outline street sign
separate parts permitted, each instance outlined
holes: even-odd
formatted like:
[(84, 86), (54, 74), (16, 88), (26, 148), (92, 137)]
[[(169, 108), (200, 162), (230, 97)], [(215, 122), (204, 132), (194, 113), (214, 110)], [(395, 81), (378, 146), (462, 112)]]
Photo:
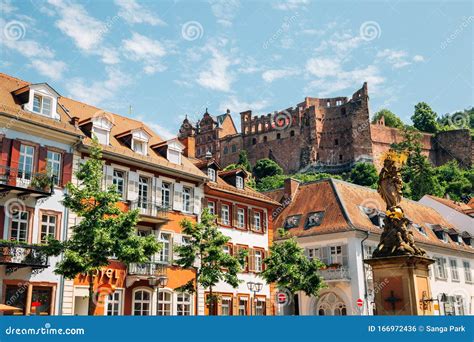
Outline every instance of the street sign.
[(279, 304), (285, 304), (287, 301), (287, 295), (285, 293), (281, 292), (280, 291), (277, 295), (277, 300)]
[(364, 305), (364, 301), (363, 300), (359, 298), (357, 301), (357, 306), (362, 307)]

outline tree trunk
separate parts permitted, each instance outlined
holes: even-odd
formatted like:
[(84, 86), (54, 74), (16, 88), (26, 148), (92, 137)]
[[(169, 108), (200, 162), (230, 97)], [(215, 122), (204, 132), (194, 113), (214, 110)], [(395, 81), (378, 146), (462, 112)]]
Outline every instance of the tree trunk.
[(95, 312), (96, 306), (96, 299), (94, 295), (94, 273), (93, 271), (89, 271), (88, 275), (89, 279), (89, 289), (88, 308), (88, 314), (89, 316), (93, 316)]
[(213, 298), (213, 294), (212, 287), (209, 287), (209, 314), (210, 316), (214, 315), (213, 306), (214, 299)]

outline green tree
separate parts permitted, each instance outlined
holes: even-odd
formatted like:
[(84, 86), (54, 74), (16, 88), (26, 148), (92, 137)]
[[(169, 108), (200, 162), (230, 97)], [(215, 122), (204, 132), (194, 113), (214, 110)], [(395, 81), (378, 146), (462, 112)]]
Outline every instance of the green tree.
[(242, 150), (239, 154), (239, 158), (237, 164), (238, 165), (242, 166), (246, 171), (251, 172), (252, 170), (248, 157), (247, 151), (246, 150)]
[(360, 185), (365, 186), (373, 187), (377, 182), (378, 178), (378, 174), (376, 169), (373, 163), (361, 162), (355, 165), (352, 169), (349, 176), (349, 182)]
[(431, 107), (425, 102), (421, 102), (415, 105), (415, 110), (413, 115), (411, 119), (414, 125), (414, 127), (421, 131), (431, 133), (436, 133), (439, 129), (437, 121), (437, 113), (433, 111)]
[(282, 175), (283, 174), (283, 170), (277, 163), (270, 159), (266, 158), (258, 160), (253, 169), (253, 173), (255, 176), (257, 180), (257, 182), (261, 179), (265, 177), (278, 175)]
[(291, 237), (281, 227), (277, 233), (285, 240), (275, 242), (270, 248), (269, 256), (264, 259), (265, 268), (261, 275), (267, 283), (275, 283), (280, 290), (287, 290), (293, 295), (297, 292), (302, 291), (308, 296), (317, 296), (320, 289), (325, 287), (323, 280), (318, 271), (324, 264), (317, 259), (308, 259), (305, 255), (303, 248), (299, 246), (295, 237)]
[(90, 152), (90, 158), (82, 164), (76, 174), (79, 184), (68, 183), (66, 194), (63, 201), (64, 206), (81, 218), (80, 222), (72, 227), (74, 233), (68, 241), (62, 242), (51, 238), (46, 251), (48, 255), (58, 255), (63, 253), (63, 258), (56, 264), (55, 273), (71, 279), (80, 274), (87, 274), (89, 282), (89, 293), (88, 314), (93, 316), (96, 306), (94, 299), (94, 273), (109, 264), (109, 257), (113, 255), (126, 264), (134, 262), (146, 262), (150, 256), (159, 251), (161, 246), (152, 236), (146, 237), (137, 236), (135, 228), (138, 221), (138, 210), (122, 212), (117, 204), (120, 200), (120, 196), (114, 185), (102, 191), (103, 167), (102, 152), (97, 140), (94, 140)]
[(444, 194), (449, 195), (451, 199), (458, 201), (464, 200), (462, 199), (467, 196), (471, 196), (474, 190), (472, 181), (474, 180), (472, 176), (474, 172), (473, 168), (466, 170), (462, 170), (459, 166), (457, 162), (453, 160), (439, 167), (435, 168), (435, 174), (437, 181), (441, 186), (444, 190)]
[(402, 120), (395, 114), (391, 111), (387, 109), (382, 109), (377, 112), (373, 115), (372, 123), (375, 123), (379, 121), (382, 116), (384, 117), (385, 125), (389, 127), (398, 128), (403, 128), (404, 124)]
[(213, 294), (213, 288), (218, 282), (222, 281), (236, 288), (240, 282), (237, 275), (245, 264), (245, 259), (247, 255), (247, 251), (241, 250), (236, 257), (224, 252), (224, 248), (230, 239), (219, 230), (216, 224), (216, 216), (211, 214), (206, 207), (202, 213), (200, 222), (194, 223), (186, 219), (180, 223), (183, 234), (189, 237), (188, 243), (176, 247), (177, 258), (176, 263), (183, 268), (195, 270), (195, 278), (177, 290), (196, 293), (196, 284), (200, 285), (205, 289), (209, 289), (209, 311), (212, 315), (215, 303), (217, 298)]

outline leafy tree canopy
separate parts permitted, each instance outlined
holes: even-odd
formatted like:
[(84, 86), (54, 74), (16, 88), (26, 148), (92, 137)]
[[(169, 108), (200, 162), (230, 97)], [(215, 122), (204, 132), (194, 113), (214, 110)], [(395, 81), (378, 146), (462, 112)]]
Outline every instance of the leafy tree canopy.
[(432, 133), (436, 133), (439, 129), (437, 121), (437, 113), (433, 111), (431, 107), (425, 102), (421, 102), (415, 105), (415, 110), (413, 115), (411, 119), (414, 125), (414, 127), (423, 132)]
[(277, 163), (270, 159), (266, 158), (258, 160), (253, 169), (253, 173), (255, 176), (257, 180), (257, 182), (261, 179), (265, 177), (278, 175), (282, 175), (283, 174), (283, 170)]
[(404, 124), (402, 120), (395, 114), (391, 111), (387, 109), (382, 109), (377, 112), (373, 115), (372, 123), (375, 123), (379, 121), (382, 116), (384, 117), (385, 125), (389, 127), (398, 128), (403, 128)]
[(351, 171), (349, 175), (349, 181), (355, 184), (372, 187), (376, 186), (378, 178), (378, 174), (376, 169), (373, 163), (362, 162), (356, 164)]

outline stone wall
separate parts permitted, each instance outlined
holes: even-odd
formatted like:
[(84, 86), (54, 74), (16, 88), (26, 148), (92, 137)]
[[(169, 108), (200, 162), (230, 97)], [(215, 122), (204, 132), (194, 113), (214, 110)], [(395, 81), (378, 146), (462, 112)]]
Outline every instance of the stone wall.
[(470, 131), (466, 129), (459, 129), (461, 130), (456, 130), (441, 132), (436, 135), (433, 140), (433, 144), (435, 149), (435, 165), (441, 165), (453, 159), (456, 159), (461, 167), (468, 168), (472, 166), (472, 162), (474, 158), (473, 153), (473, 143), (470, 135)]

